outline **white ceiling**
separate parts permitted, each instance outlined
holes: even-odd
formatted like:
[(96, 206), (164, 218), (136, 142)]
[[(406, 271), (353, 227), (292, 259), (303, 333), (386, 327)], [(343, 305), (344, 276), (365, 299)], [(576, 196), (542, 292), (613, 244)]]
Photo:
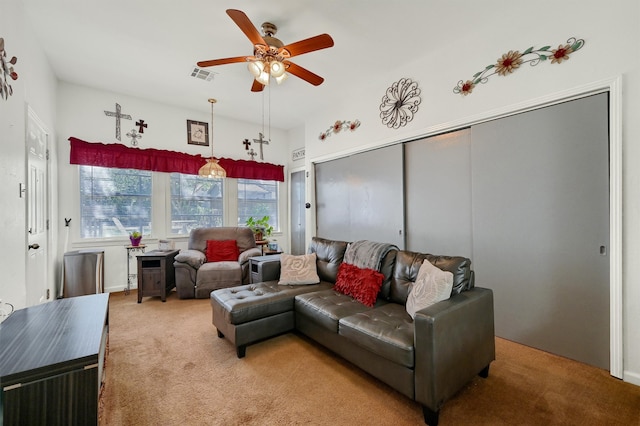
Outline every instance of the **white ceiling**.
[[(217, 98), (216, 114), (257, 123), (262, 121), (263, 102), (271, 106), (271, 126), (288, 129), (300, 126), (315, 110), (330, 108), (334, 104), (342, 103), (352, 87), (364, 78), (362, 71), (368, 68), (409, 63), (424, 51), (449, 41), (474, 19), (477, 25), (478, 17), (463, 13), (465, 1), (405, 0), (396, 2), (373, 0), (282, 0), (237, 2), (213, 0), (24, 0), (27, 15), (57, 77), (61, 80), (196, 110), (209, 111), (208, 97)], [(251, 43), (224, 11), (230, 8), (242, 9), (258, 29), (265, 20), (278, 26), (277, 38), (287, 44), (323, 33), (329, 33), (335, 41), (334, 47), (295, 57), (292, 61), (325, 78), (325, 82), (317, 87), (293, 76), (279, 86), (274, 83), (263, 94), (250, 92), (252, 79), (243, 62), (207, 68), (217, 73), (211, 83), (191, 77), (190, 72), (197, 61), (253, 54)]]

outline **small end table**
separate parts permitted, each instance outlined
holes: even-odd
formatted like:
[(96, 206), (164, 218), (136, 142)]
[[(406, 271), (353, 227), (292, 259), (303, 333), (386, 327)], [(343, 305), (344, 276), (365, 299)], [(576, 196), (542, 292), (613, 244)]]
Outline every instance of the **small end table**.
[(250, 278), (250, 283), (258, 283), (278, 279), (280, 272), (280, 255), (264, 255), (262, 256), (257, 256), (249, 258)]
[(173, 264), (175, 257), (179, 252), (179, 250), (155, 250), (144, 254), (137, 256), (138, 277), (138, 303), (141, 303), (142, 297), (149, 296), (160, 296), (163, 303), (166, 301), (166, 295), (175, 285), (175, 272)]

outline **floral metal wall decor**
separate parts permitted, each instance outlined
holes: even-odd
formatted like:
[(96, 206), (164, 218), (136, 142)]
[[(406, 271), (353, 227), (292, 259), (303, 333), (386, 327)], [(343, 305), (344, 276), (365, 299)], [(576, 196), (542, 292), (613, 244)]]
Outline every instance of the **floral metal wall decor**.
[(411, 121), (418, 110), (418, 106), (421, 102), (420, 95), (421, 91), (418, 87), (417, 83), (408, 78), (403, 78), (394, 83), (387, 89), (380, 105), (380, 116), (383, 124), (390, 128), (398, 129), (399, 127), (404, 126)]
[(6, 100), (9, 96), (13, 94), (13, 90), (11, 85), (8, 82), (10, 77), (14, 81), (18, 79), (18, 74), (14, 70), (13, 65), (17, 64), (17, 57), (15, 56), (11, 57), (11, 59), (7, 61), (7, 56), (6, 52), (4, 48), (4, 39), (0, 37), (0, 69), (1, 67), (0, 76), (0, 96)]
[(338, 120), (330, 127), (324, 132), (319, 135), (319, 140), (325, 140), (329, 136), (334, 133), (338, 133), (342, 130), (347, 130), (354, 131), (360, 126), (361, 122), (357, 119), (353, 121), (342, 121)]
[(559, 64), (570, 58), (570, 54), (577, 51), (582, 48), (585, 43), (583, 39), (577, 39), (573, 37), (567, 40), (566, 44), (559, 45), (557, 49), (551, 49), (551, 46), (545, 46), (538, 49), (531, 47), (522, 52), (512, 50), (504, 54), (495, 63), (488, 65), (482, 70), (474, 74), (471, 79), (459, 81), (456, 87), (453, 88), (453, 92), (457, 94), (461, 94), (465, 96), (471, 93), (478, 84), (483, 84), (487, 82), (489, 77), (496, 74), (503, 76), (511, 74), (523, 64), (528, 63), (532, 66), (536, 66), (541, 62), (550, 60), (551, 65), (555, 63)]

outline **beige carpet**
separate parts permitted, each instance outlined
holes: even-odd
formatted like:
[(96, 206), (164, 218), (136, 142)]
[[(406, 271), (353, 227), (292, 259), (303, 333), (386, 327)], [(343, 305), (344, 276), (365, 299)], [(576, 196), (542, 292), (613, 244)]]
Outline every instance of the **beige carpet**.
[[(110, 300), (110, 338), (100, 425), (115, 425), (418, 425), (423, 424), (422, 407), (306, 338), (290, 333), (248, 347), (245, 359), (238, 359), (232, 345), (224, 339), (219, 339), (211, 322), (211, 308), (208, 300), (179, 300), (173, 292), (163, 304), (159, 298), (146, 298), (138, 305), (135, 291), (128, 295), (112, 294)], [(497, 338), (497, 360), (492, 364), (488, 379), (476, 378), (456, 396), (445, 404), (440, 416), (440, 425), (640, 425), (640, 388), (611, 377), (608, 372)]]

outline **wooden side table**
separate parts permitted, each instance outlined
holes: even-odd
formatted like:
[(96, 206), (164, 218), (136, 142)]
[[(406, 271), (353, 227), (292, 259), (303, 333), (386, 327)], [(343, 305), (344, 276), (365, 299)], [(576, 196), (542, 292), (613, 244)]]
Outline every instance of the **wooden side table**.
[(138, 288), (138, 303), (141, 303), (142, 297), (151, 296), (160, 296), (163, 303), (166, 301), (166, 295), (175, 285), (175, 273), (173, 264), (175, 256), (179, 253), (179, 250), (167, 250), (165, 251), (155, 250), (150, 252), (137, 256)]
[(256, 240), (256, 244), (259, 248), (260, 246), (261, 251), (264, 252), (265, 246), (269, 245), (268, 244), (268, 241), (264, 240)]

